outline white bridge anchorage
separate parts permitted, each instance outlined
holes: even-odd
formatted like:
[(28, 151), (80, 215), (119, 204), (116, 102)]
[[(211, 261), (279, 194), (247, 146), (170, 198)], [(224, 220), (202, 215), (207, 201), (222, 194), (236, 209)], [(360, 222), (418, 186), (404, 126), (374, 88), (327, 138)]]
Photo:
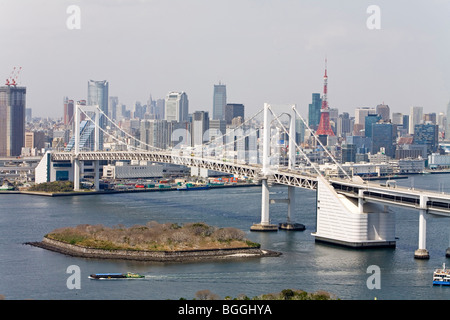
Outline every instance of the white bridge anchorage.
[[(292, 213), (296, 205), (295, 188), (298, 187), (317, 191), (316, 230), (312, 234), (317, 241), (327, 242), (352, 247), (395, 247), (395, 210), (390, 208), (401, 207), (412, 209), (419, 214), (418, 248), (414, 253), (415, 258), (430, 258), (426, 246), (426, 226), (427, 216), (431, 214), (450, 217), (450, 195), (431, 191), (421, 191), (397, 186), (376, 184), (364, 181), (359, 177), (351, 177), (329, 153), (330, 157), (342, 171), (342, 176), (338, 178), (326, 177), (322, 174), (315, 163), (311, 162), (295, 141), (295, 122), (298, 118), (305, 122), (293, 105), (289, 113), (275, 115), (270, 105), (265, 103), (264, 109), (241, 125), (255, 124), (255, 117), (263, 111), (263, 123), (255, 130), (247, 130), (247, 134), (240, 133), (225, 143), (226, 135), (216, 138), (215, 142), (193, 147), (179, 146), (170, 150), (153, 148), (141, 149), (129, 146), (127, 151), (103, 151), (98, 149), (99, 130), (109, 134), (97, 124), (101, 111), (95, 106), (88, 107), (76, 105), (74, 120), (76, 133), (80, 132), (80, 112), (95, 111), (95, 120), (89, 119), (95, 123), (95, 144), (94, 151), (83, 151), (79, 149), (80, 136), (75, 134), (75, 146), (71, 152), (51, 152), (51, 162), (72, 161), (74, 170), (74, 190), (80, 190), (80, 161), (92, 161), (95, 165), (95, 185), (98, 190), (98, 161), (143, 160), (160, 163), (169, 163), (212, 170), (260, 181), (262, 187), (261, 222), (250, 227), (251, 231), (275, 231), (279, 229), (294, 230), (305, 230), (305, 226), (292, 221)], [(288, 212), (286, 222), (275, 225), (270, 222), (270, 203), (287, 202)], [(226, 156), (230, 145), (234, 148), (239, 141), (245, 141), (247, 145), (251, 145), (256, 149), (245, 152), (243, 158)], [(269, 188), (271, 184), (287, 185), (288, 189), (288, 199), (269, 199)], [(286, 166), (280, 163), (280, 147), (277, 143), (282, 136), (289, 141), (284, 156)], [(325, 153), (329, 151), (311, 131)], [(285, 114), (290, 121), (283, 123), (280, 119)], [(256, 143), (248, 143), (249, 139)]]

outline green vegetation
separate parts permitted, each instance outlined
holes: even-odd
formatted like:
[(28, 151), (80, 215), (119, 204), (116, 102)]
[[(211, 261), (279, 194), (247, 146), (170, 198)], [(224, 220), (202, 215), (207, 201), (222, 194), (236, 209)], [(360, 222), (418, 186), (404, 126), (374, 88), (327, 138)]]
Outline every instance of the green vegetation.
[(259, 244), (250, 241), (244, 238), (245, 233), (241, 230), (234, 228), (220, 228), (209, 226), (204, 223), (189, 223), (182, 226), (174, 223), (161, 224), (152, 221), (144, 225), (137, 225), (127, 228), (122, 225), (118, 225), (111, 228), (100, 225), (89, 225), (85, 224), (74, 227), (68, 227), (57, 229), (46, 235), (47, 238), (61, 241), (67, 243), (87, 247), (108, 250), (139, 250), (162, 251), (194, 250), (209, 249), (237, 248), (242, 247), (259, 248)]
[(38, 184), (32, 186), (27, 190), (31, 191), (50, 192), (72, 192), (74, 187), (73, 182), (69, 181), (56, 181), (54, 182), (49, 182)]
[[(224, 300), (338, 300), (335, 296), (327, 292), (323, 291), (318, 291), (314, 293), (309, 293), (302, 290), (285, 289), (278, 293), (264, 294), (251, 298), (245, 295), (239, 295), (238, 297), (234, 298), (227, 296)], [(201, 290), (195, 293), (195, 300), (221, 300), (219, 296), (213, 293), (208, 290)]]

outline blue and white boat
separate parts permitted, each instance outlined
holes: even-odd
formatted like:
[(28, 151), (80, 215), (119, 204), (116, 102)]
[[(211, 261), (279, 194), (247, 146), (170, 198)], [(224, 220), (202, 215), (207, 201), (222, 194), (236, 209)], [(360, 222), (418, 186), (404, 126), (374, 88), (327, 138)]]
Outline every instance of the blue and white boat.
[(109, 280), (114, 279), (142, 279), (146, 277), (143, 275), (138, 274), (134, 273), (128, 272), (126, 273), (102, 273), (92, 274), (88, 277), (91, 279), (98, 279), (96, 280), (107, 279)]
[(442, 269), (436, 269), (433, 274), (433, 285), (441, 285), (450, 286), (450, 270), (446, 269), (445, 267), (445, 263), (444, 262)]

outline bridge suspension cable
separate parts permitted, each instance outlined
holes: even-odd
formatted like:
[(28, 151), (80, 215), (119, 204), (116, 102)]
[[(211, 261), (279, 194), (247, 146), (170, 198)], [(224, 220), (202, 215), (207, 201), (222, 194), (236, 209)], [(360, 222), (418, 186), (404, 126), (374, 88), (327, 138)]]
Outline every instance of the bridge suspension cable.
[(323, 149), (330, 157), (335, 163), (342, 171), (347, 177), (347, 178), (351, 180), (352, 179), (349, 175), (344, 169), (341, 165), (329, 151), (322, 143), (315, 133), (309, 126), (304, 119), (298, 112), (294, 106), (293, 109), (294, 111), (302, 121), (309, 131), (313, 136), (318, 143), (320, 144)]

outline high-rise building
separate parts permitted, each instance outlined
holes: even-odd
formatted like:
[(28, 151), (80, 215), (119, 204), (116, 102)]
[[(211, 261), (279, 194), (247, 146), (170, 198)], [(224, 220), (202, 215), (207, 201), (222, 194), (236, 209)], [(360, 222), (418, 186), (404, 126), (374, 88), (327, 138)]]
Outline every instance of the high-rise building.
[(188, 115), (189, 111), (189, 103), (187, 95), (185, 92), (171, 92), (166, 96), (165, 105), (165, 120), (169, 121), (182, 122), (188, 121), (189, 119)]
[(374, 124), (381, 120), (381, 116), (377, 114), (368, 114), (365, 118), (365, 136), (371, 138), (372, 138), (373, 124)]
[(356, 162), (356, 155), (357, 149), (356, 145), (352, 144), (343, 144), (342, 146), (341, 159), (341, 163), (352, 162)]
[(221, 84), (220, 81), (218, 85), (214, 85), (213, 104), (213, 119), (216, 120), (225, 120), (225, 108), (227, 103), (226, 86), (227, 85)]
[(24, 145), (25, 137), (25, 120), (26, 98), (26, 87), (6, 86), (2, 86), (0, 89), (0, 156), (19, 156), (21, 153), (21, 149)]
[(375, 154), (384, 150), (384, 154), (394, 159), (396, 149), (395, 145), (396, 135), (396, 127), (391, 123), (379, 122), (372, 125), (372, 146), (371, 153)]
[(410, 108), (409, 125), (409, 134), (414, 135), (414, 133), (415, 125), (424, 123), (423, 122), (423, 107), (413, 106)]
[(67, 98), (66, 96), (64, 99), (64, 113), (63, 117), (64, 125), (71, 125), (72, 123), (74, 112), (74, 100), (69, 100), (68, 96)]
[(386, 121), (390, 120), (390, 109), (388, 105), (385, 105), (384, 103), (382, 104), (377, 105), (376, 109), (376, 113), (381, 116), (381, 119), (386, 122)]
[(320, 122), (320, 118), (321, 112), (320, 112), (322, 104), (322, 100), (319, 93), (313, 93), (312, 96), (312, 102), (309, 106), (308, 113), (308, 126), (313, 130), (317, 130), (318, 127)]
[[(109, 89), (109, 83), (105, 80), (100, 81), (88, 80), (88, 92), (87, 105), (98, 105), (100, 109), (104, 114), (109, 115), (108, 111)], [(103, 122), (106, 124), (106, 118)]]
[(192, 126), (191, 128), (192, 146), (201, 145), (204, 143), (209, 141), (209, 113), (204, 111), (197, 111), (193, 113)]
[(118, 112), (119, 102), (119, 100), (117, 96), (111, 96), (113, 97), (109, 97), (109, 103), (108, 107), (109, 111), (109, 115), (108, 116), (114, 121), (118, 120), (118, 115), (120, 115), (120, 112)]
[(225, 111), (225, 121), (227, 125), (231, 124), (233, 119), (237, 117), (242, 117), (243, 120), (244, 118), (245, 110), (245, 106), (242, 104), (238, 104), (234, 103), (232, 104), (226, 104)]
[(403, 114), (401, 113), (396, 112), (392, 113), (392, 123), (395, 124), (399, 125), (403, 125)]
[(435, 153), (438, 148), (438, 134), (439, 130), (438, 125), (430, 124), (419, 124), (415, 126), (413, 141), (414, 144), (425, 145), (427, 146), (427, 154)]
[(336, 126), (336, 130), (337, 136), (342, 137), (346, 137), (351, 131), (351, 127), (350, 125), (351, 123), (349, 115), (347, 112), (344, 112), (338, 116)]
[[(101, 111), (107, 116), (109, 111), (108, 105), (109, 101), (109, 83), (105, 80), (100, 81), (88, 80), (88, 95), (87, 104), (90, 106), (94, 105), (98, 105)], [(99, 125), (102, 129), (106, 129), (107, 123), (107, 118), (101, 114), (99, 117)], [(99, 132), (99, 149), (102, 150), (103, 148), (103, 131), (101, 130)]]

